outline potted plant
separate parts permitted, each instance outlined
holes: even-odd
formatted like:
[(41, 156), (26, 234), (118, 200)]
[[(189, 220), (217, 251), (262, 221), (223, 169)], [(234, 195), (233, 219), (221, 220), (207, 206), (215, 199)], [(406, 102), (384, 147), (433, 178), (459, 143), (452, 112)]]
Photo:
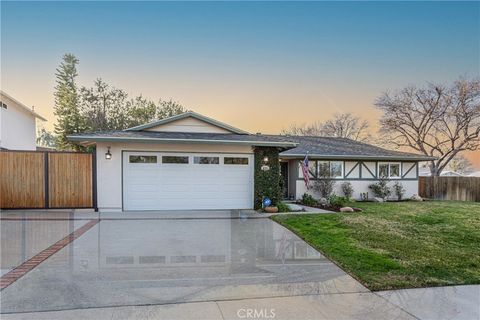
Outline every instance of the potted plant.
[(278, 213), (279, 210), (277, 206), (268, 206), (264, 208), (265, 212), (268, 213)]

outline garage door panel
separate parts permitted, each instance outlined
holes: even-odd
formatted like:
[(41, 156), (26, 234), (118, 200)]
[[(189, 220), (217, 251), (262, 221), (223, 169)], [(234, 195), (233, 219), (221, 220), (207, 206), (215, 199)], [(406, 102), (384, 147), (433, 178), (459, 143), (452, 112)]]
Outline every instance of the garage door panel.
[[(253, 155), (195, 154), (181, 153), (141, 152), (124, 152), (123, 159), (123, 198), (125, 210), (168, 210), (223, 209), (232, 209), (253, 208)], [(157, 157), (157, 163), (128, 163), (129, 155), (152, 155)], [(188, 156), (189, 164), (162, 164), (162, 155), (175, 156)], [(224, 156), (231, 157), (249, 157), (248, 165), (224, 165)], [(194, 164), (193, 158), (197, 156), (206, 157), (219, 157), (219, 164)]]

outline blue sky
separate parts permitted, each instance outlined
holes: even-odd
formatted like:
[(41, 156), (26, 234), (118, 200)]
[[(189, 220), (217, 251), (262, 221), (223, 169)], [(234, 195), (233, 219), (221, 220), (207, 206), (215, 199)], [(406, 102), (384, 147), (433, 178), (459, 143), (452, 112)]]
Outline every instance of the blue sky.
[(461, 76), (478, 76), (480, 71), (480, 2), (474, 2), (9, 2), (1, 1), (1, 88), (29, 105), (33, 105), (50, 120), (46, 127), (53, 125), (53, 101), (54, 71), (64, 53), (73, 53), (80, 59), (79, 84), (90, 85), (97, 76), (135, 95), (142, 94), (153, 99), (172, 98), (199, 112), (253, 132), (276, 132), (294, 122), (300, 123), (326, 119), (336, 112), (351, 112), (368, 118), (374, 127), (379, 114), (373, 107), (373, 101), (382, 92), (429, 81), (447, 83)]

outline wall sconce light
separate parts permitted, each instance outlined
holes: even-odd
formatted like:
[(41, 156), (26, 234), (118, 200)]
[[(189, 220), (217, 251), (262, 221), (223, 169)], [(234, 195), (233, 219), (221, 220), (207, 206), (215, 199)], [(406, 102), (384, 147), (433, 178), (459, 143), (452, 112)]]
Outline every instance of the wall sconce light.
[(107, 152), (105, 154), (105, 159), (107, 160), (111, 160), (112, 156), (111, 152), (110, 151), (110, 147), (111, 146), (107, 147)]
[(262, 169), (262, 171), (266, 171), (270, 170), (270, 167), (268, 166), (269, 158), (266, 156), (265, 156), (262, 161), (261, 171)]

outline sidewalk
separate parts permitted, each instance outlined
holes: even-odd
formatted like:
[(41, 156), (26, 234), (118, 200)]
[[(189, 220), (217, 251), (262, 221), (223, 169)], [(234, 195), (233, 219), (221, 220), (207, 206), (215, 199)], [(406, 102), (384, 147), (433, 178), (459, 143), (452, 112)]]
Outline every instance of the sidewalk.
[(2, 314), (2, 320), (43, 320), (110, 319), (114, 320), (137, 319), (206, 319), (210, 320), (239, 319), (273, 319), (277, 320), (312, 319), (418, 319), (426, 320), (459, 319), (473, 320), (480, 319), (480, 285), (444, 287), (387, 291), (372, 293), (359, 293), (325, 294), (300, 296), (219, 301), (148, 306), (134, 306), (124, 307), (83, 309), (49, 312), (14, 314)]

